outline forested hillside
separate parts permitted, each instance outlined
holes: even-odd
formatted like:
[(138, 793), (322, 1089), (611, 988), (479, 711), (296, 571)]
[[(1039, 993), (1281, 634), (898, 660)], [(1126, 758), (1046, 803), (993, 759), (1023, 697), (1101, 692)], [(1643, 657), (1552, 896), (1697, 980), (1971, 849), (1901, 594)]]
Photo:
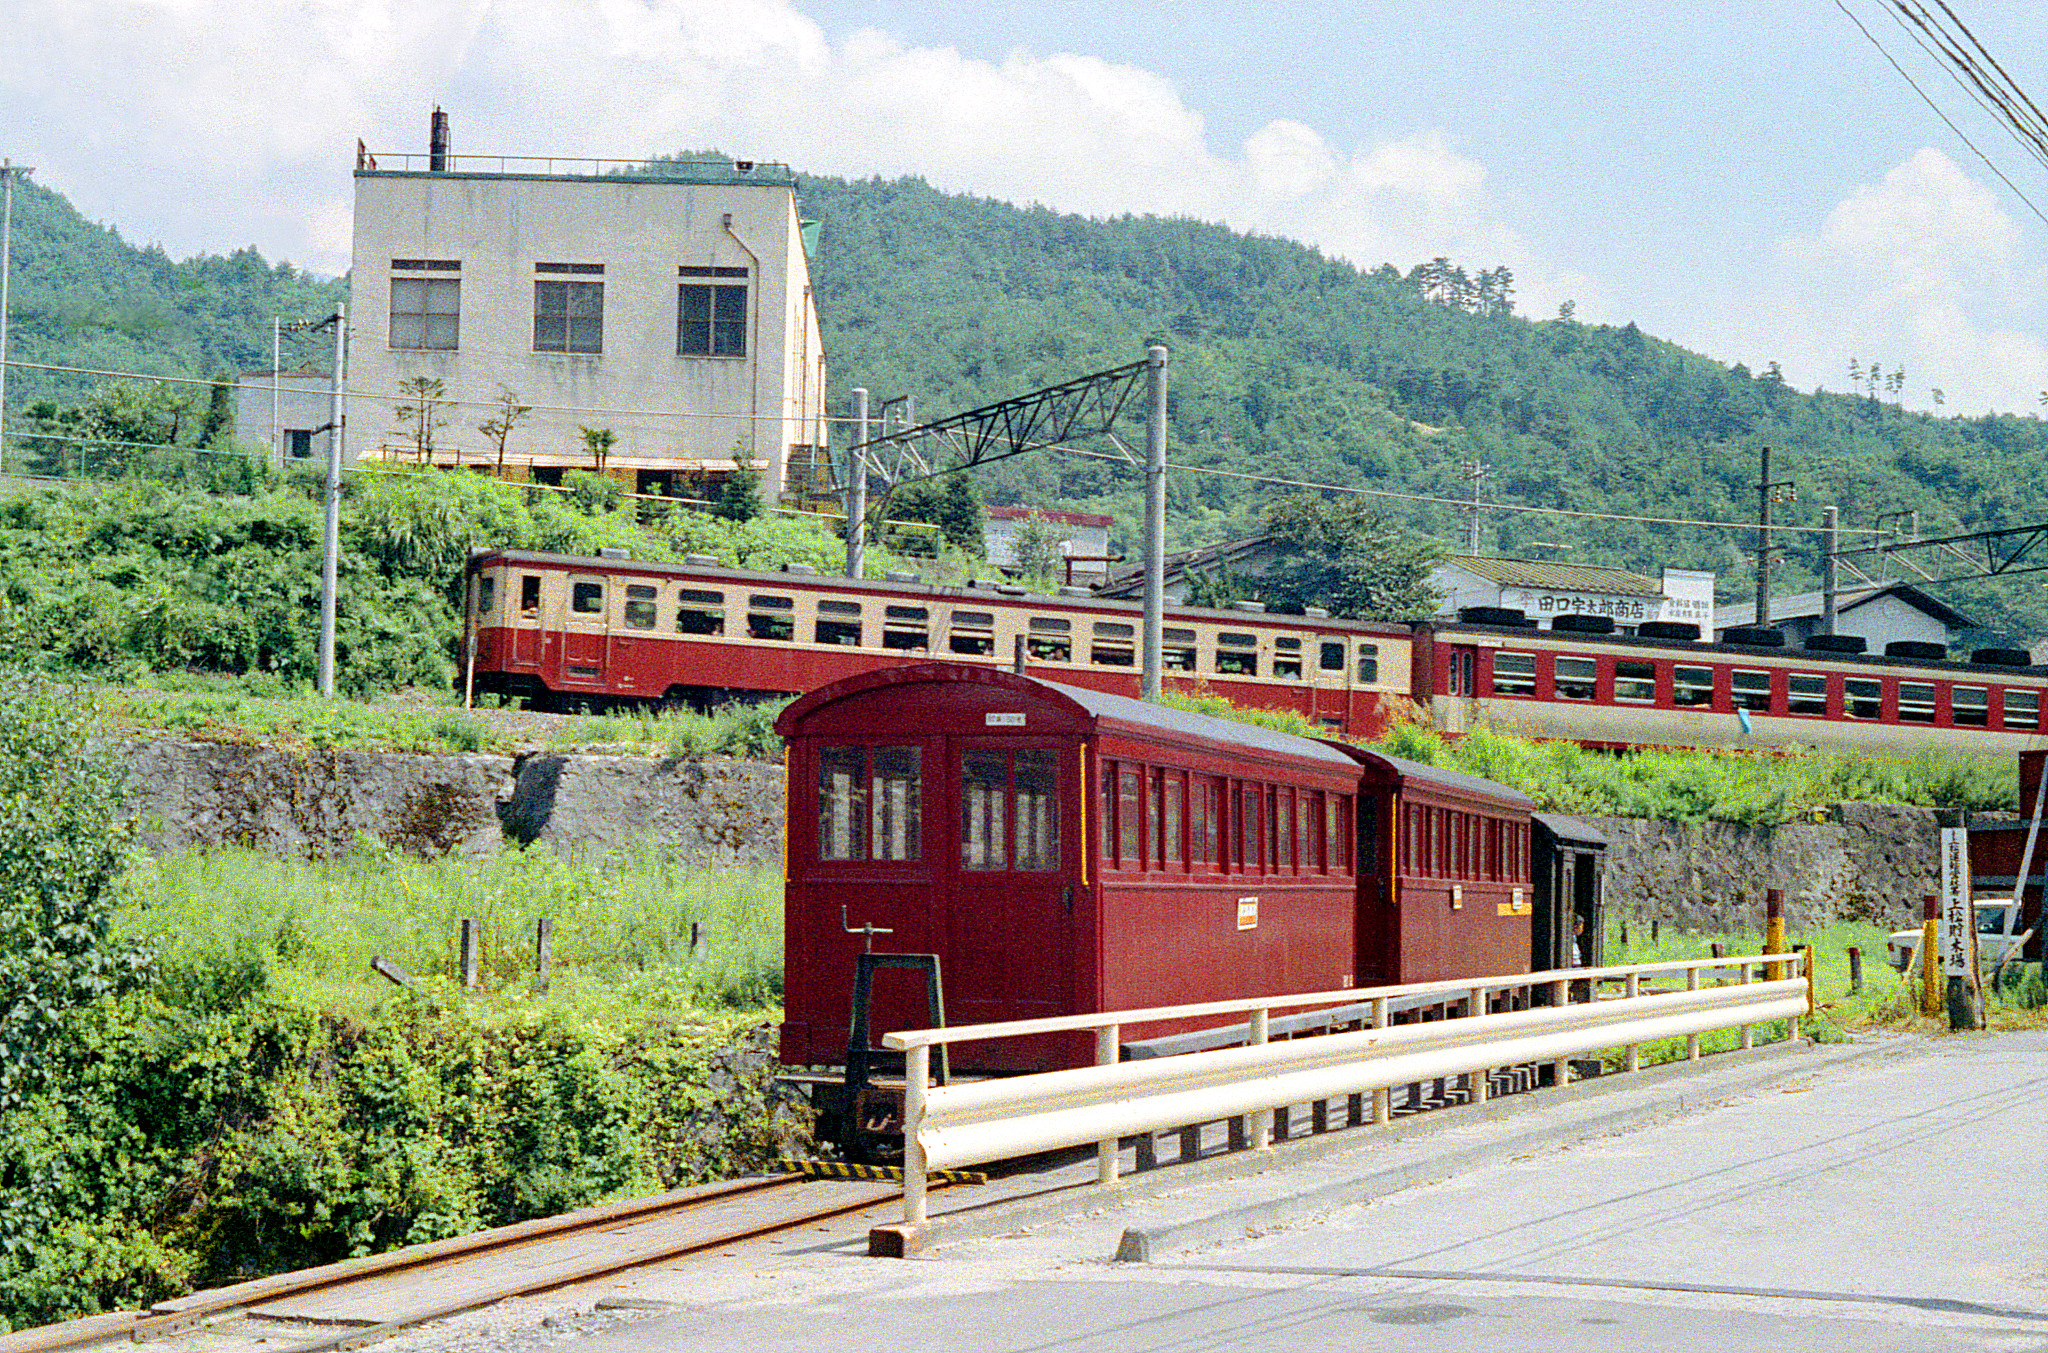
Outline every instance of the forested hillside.
[[(917, 395), (920, 415), (933, 418), (1140, 357), (1148, 337), (1172, 346), (1172, 454), (1185, 464), (1414, 493), (1464, 497), (1463, 461), (1487, 463), (1486, 497), (1505, 502), (1657, 516), (1739, 519), (1753, 515), (1758, 448), (1775, 448), (1774, 478), (1797, 481), (1799, 501), (1779, 509), (1779, 521), (1818, 523), (1820, 504), (1840, 504), (1845, 527), (1871, 526), (1882, 512), (1918, 509), (1924, 534), (2048, 519), (2048, 426), (2033, 416), (1928, 418), (1883, 401), (1893, 382), (1873, 378), (1856, 393), (1801, 393), (1785, 385), (1762, 352), (1755, 371), (1682, 350), (1636, 330), (1515, 314), (1511, 278), (1485, 260), (1406, 262), (1363, 271), (1296, 244), (1187, 220), (1140, 217), (1094, 220), (938, 192), (921, 181), (804, 179), (801, 210), (824, 223), (815, 271), (836, 390)], [(81, 220), (59, 195), (32, 187), (17, 200), (15, 354), (22, 359), (183, 375), (267, 364), (270, 314), (324, 315), (338, 288), (246, 251), (178, 263)], [(1495, 512), (1486, 519), (1486, 549), (1652, 569), (1668, 564), (1718, 569), (1727, 600), (1751, 588), (1748, 533)], [(1130, 530), (1137, 518), (1136, 475), (1112, 463), (1049, 455), (1021, 457), (987, 472), (990, 499), (1110, 511)], [(1277, 490), (1225, 479), (1177, 474), (1171, 486), (1172, 544), (1179, 548), (1250, 530)], [(1943, 595), (2006, 639), (2032, 640), (2048, 629), (2040, 588), (2027, 579), (1944, 588)], [(1398, 518), (1453, 545), (1464, 538), (1458, 509), (1392, 505)], [(1793, 545), (1778, 590), (1814, 586), (1816, 539)], [(51, 378), (18, 372), (10, 403), (53, 391)], [(1859, 335), (1842, 335), (1844, 386)]]

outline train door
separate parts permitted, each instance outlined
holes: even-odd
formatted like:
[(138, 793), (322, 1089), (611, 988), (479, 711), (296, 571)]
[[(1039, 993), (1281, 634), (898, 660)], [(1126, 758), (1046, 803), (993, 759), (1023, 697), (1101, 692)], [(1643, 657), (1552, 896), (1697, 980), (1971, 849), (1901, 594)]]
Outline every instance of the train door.
[[(937, 866), (950, 873), (947, 927), (952, 967), (945, 974), (948, 1021), (959, 1024), (1038, 1018), (1071, 1012), (1073, 989), (1072, 922), (1080, 895), (1077, 760), (1068, 747), (1028, 739), (958, 738), (950, 740), (947, 759), (958, 852)], [(1029, 1050), (997, 1047), (1004, 1056)]]
[(573, 684), (595, 684), (603, 679), (606, 669), (608, 637), (608, 585), (606, 580), (594, 575), (570, 574), (568, 608), (562, 619), (563, 681)]
[(614, 687), (622, 692), (633, 693), (646, 688), (659, 695), (661, 685), (653, 669), (653, 660), (658, 650), (653, 637), (657, 627), (660, 595), (660, 588), (651, 580), (618, 579), (614, 581), (616, 622), (610, 626), (608, 653), (605, 666)]
[(547, 628), (543, 613), (543, 579), (540, 573), (517, 572), (508, 580), (516, 590), (516, 609), (511, 612), (512, 627), (510, 665), (519, 669), (538, 672), (543, 665), (545, 656), (544, 649)]
[(1395, 832), (1400, 803), (1396, 796), (1368, 784), (1362, 786), (1356, 801), (1355, 859), (1354, 980), (1361, 987), (1399, 982), (1399, 915), (1395, 876), (1400, 866)]
[(1443, 677), (1441, 688), (1445, 695), (1439, 717), (1441, 732), (1464, 733), (1474, 713), (1477, 696), (1478, 649), (1473, 644), (1438, 645), (1437, 651), (1443, 655)]

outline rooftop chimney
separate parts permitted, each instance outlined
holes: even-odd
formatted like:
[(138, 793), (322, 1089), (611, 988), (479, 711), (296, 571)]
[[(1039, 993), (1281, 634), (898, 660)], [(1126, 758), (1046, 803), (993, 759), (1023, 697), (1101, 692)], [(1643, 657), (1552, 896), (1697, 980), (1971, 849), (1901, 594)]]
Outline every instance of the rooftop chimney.
[(429, 172), (446, 172), (449, 149), (449, 121), (446, 113), (437, 106), (433, 110), (430, 126), (430, 147)]

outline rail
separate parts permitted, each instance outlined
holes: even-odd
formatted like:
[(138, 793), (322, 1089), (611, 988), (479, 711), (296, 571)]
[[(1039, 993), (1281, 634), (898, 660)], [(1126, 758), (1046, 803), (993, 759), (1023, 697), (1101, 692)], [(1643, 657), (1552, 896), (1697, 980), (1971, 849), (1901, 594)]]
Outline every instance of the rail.
[[(926, 1172), (1096, 1143), (1100, 1186), (1116, 1183), (1123, 1137), (1255, 1114), (1251, 1146), (1269, 1148), (1275, 1110), (1371, 1091), (1374, 1123), (1389, 1122), (1391, 1087), (1469, 1073), (1475, 1103), (1487, 1098), (1485, 1070), (1551, 1061), (1563, 1085), (1571, 1055), (1622, 1046), (1625, 1071), (1637, 1071), (1642, 1043), (1684, 1035), (1689, 1059), (1700, 1056), (1700, 1033), (1739, 1026), (1742, 1048), (1752, 1047), (1754, 1025), (1784, 1019), (1795, 1041), (1799, 1019), (1813, 1010), (1812, 969), (1803, 951), (1745, 957), (1689, 959), (1118, 1011), (887, 1034), (883, 1045), (905, 1052), (904, 1157), (906, 1227), (926, 1224)], [(933, 1046), (1093, 1030), (1097, 1061), (1091, 1066), (941, 1086), (930, 1084), (930, 1051)], [(1126, 1025), (1228, 1014), (1249, 1016), (1246, 1045), (1139, 1061), (1119, 1061), (1120, 1031)], [(1358, 1030), (1276, 1042), (1268, 1040), (1271, 1011), (1329, 1005), (1369, 1006)], [(1464, 1018), (1390, 1025), (1390, 1001), (1430, 993), (1462, 998)], [(1546, 991), (1551, 1004), (1488, 1014), (1492, 994)], [(1645, 979), (1683, 974), (1683, 988), (1646, 990)]]

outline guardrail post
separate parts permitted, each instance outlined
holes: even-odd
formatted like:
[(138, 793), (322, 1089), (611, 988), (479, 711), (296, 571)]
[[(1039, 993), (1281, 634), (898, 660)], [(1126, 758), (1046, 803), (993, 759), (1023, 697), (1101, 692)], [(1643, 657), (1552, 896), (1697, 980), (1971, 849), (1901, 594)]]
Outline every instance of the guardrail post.
[[(1570, 1083), (1570, 1057), (1557, 1057), (1552, 1064), (1553, 1085), (1562, 1088)], [(1570, 1004), (1570, 984), (1568, 980), (1557, 980), (1550, 984), (1552, 989), (1552, 1006), (1561, 1007)]]
[[(1640, 1045), (1632, 1043), (1625, 1047), (1625, 1071), (1632, 1073), (1638, 1071), (1640, 1066)], [(1625, 981), (1625, 996), (1631, 1000), (1641, 995), (1641, 974), (1633, 971), (1627, 974)]]
[[(1118, 1137), (1110, 1137), (1099, 1141), (1097, 1146), (1098, 1184), (1104, 1186), (1114, 1185), (1118, 1181), (1121, 1143)], [(1111, 1024), (1096, 1030), (1096, 1065), (1114, 1065), (1119, 1059), (1120, 1025)]]
[[(1813, 961), (1813, 951), (1811, 945), (1802, 945), (1795, 951), (1799, 957), (1791, 976), (1805, 976), (1807, 986), (1806, 1013), (1810, 1018), (1815, 1012), (1815, 1001)], [(1800, 1039), (1801, 1019), (1795, 1015), (1788, 1023), (1788, 1041), (1796, 1043)]]
[[(1469, 1102), (1476, 1105), (1486, 1103), (1489, 1095), (1488, 1070), (1483, 1068), (1469, 1073), (1470, 1094)], [(1487, 1013), (1487, 988), (1480, 986), (1471, 988), (1467, 1016), (1475, 1016)]]
[[(1267, 1150), (1271, 1148), (1274, 1120), (1278, 1113), (1286, 1111), (1283, 1106), (1273, 1110), (1253, 1115), (1251, 1122), (1250, 1145), (1252, 1149)], [(1269, 1012), (1265, 1007), (1249, 1012), (1249, 1044), (1254, 1046), (1266, 1044), (1268, 1040)]]
[[(1701, 1057), (1700, 1038), (1698, 1033), (1687, 1035), (1687, 1060), (1697, 1060)], [(1696, 991), (1700, 989), (1700, 976), (1698, 966), (1687, 969), (1687, 991)]]
[[(1372, 1091), (1372, 1120), (1375, 1125), (1384, 1126), (1391, 1121), (1391, 1087), (1380, 1087)], [(1389, 1000), (1385, 997), (1375, 997), (1372, 1002), (1371, 1024), (1375, 1029), (1384, 1029), (1388, 1027), (1389, 1011)]]
[[(1753, 1025), (1743, 1024), (1740, 1028), (1740, 1049), (1749, 1050), (1754, 1047), (1753, 1034)], [(1746, 962), (1741, 965), (1740, 972), (1740, 983), (1746, 985), (1750, 982), (1750, 964)]]
[(920, 1225), (927, 1221), (927, 1187), (925, 1153), (917, 1133), (925, 1113), (929, 1070), (929, 1045), (920, 1044), (905, 1050), (905, 1095), (903, 1125), (904, 1159), (904, 1204), (906, 1225)]

